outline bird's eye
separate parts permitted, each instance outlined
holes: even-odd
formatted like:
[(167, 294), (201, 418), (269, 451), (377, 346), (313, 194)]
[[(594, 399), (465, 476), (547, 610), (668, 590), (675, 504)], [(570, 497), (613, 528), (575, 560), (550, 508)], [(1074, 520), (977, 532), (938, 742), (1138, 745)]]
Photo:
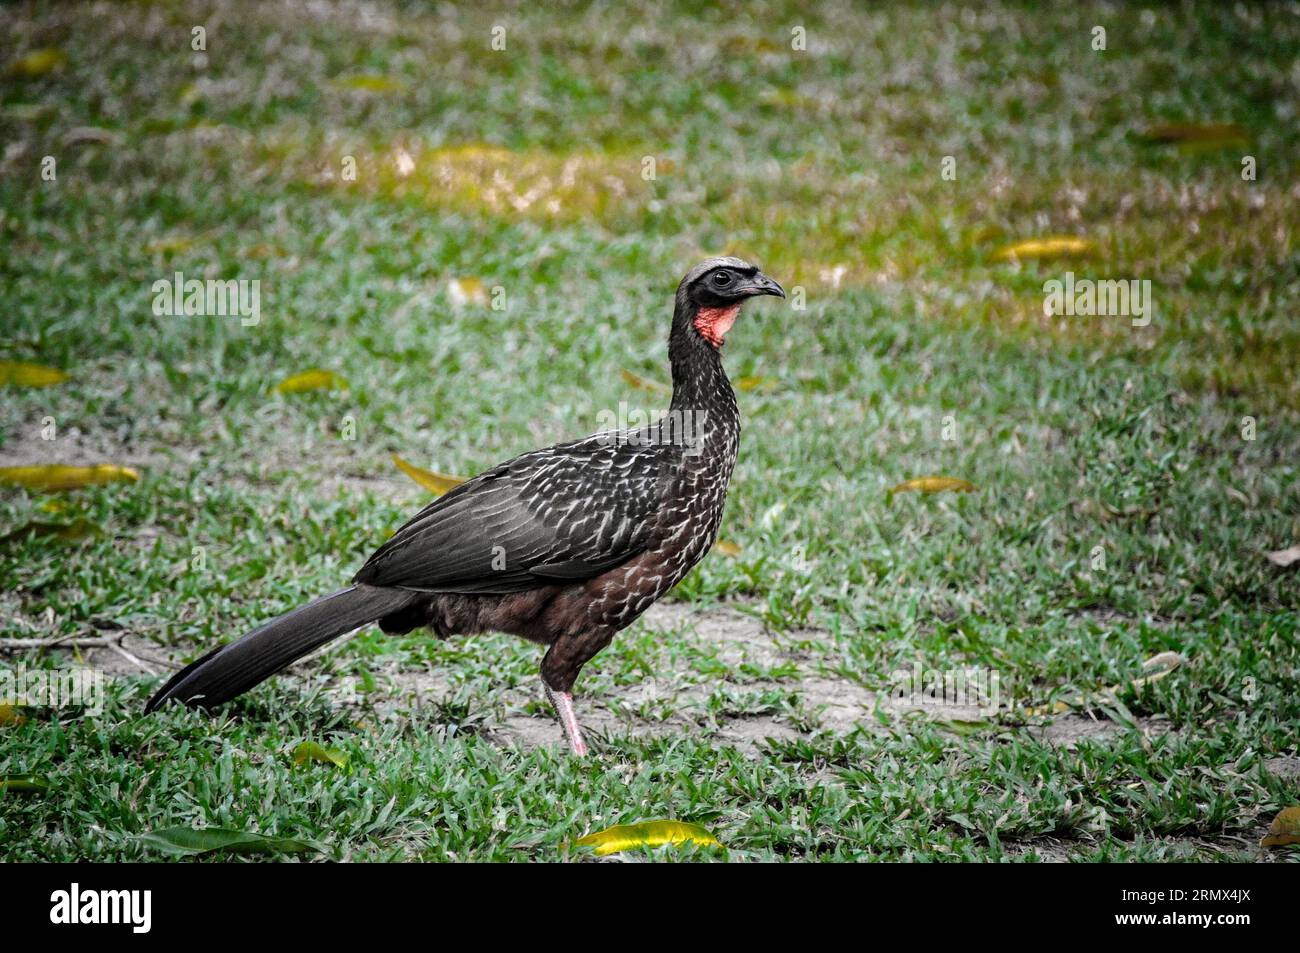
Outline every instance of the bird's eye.
[(714, 274), (713, 279), (715, 285), (724, 286), (730, 283), (733, 277), (727, 271), (721, 271)]

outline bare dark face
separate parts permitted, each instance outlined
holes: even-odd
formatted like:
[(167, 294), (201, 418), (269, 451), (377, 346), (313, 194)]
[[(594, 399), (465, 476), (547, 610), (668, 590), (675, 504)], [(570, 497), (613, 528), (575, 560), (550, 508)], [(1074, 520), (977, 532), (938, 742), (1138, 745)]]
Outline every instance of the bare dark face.
[(695, 280), (689, 288), (688, 297), (696, 306), (704, 308), (720, 308), (738, 304), (754, 296), (769, 295), (785, 298), (785, 292), (778, 283), (754, 267), (737, 261), (736, 265), (722, 265), (713, 268)]

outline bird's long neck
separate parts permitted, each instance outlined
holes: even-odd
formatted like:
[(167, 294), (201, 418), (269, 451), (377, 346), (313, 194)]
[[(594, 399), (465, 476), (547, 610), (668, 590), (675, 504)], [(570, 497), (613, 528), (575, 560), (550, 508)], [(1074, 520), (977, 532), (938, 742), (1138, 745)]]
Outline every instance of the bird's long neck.
[(708, 483), (715, 485), (723, 495), (737, 457), (740, 427), (740, 415), (735, 395), (722, 364), (720, 349), (704, 337), (696, 326), (698, 311), (691, 303), (678, 300), (669, 341), (669, 352), (673, 384), (673, 393), (669, 411), (659, 425), (680, 431), (686, 444), (692, 448), (683, 461), (684, 472), (711, 474)]
[(694, 327), (698, 309), (691, 303), (679, 300), (676, 306), (669, 341), (669, 355), (672, 375), (673, 391), (670, 409), (681, 411), (689, 410), (723, 414), (738, 419), (738, 411), (733, 390), (724, 369), (719, 348), (705, 339)]

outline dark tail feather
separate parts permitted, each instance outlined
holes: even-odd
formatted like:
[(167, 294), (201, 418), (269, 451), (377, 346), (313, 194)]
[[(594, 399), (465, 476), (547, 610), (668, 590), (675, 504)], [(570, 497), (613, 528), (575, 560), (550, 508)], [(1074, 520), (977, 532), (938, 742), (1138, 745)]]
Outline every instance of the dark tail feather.
[(234, 642), (218, 647), (175, 674), (147, 703), (145, 712), (151, 712), (170, 699), (205, 707), (215, 706), (241, 694), (326, 642), (405, 607), (418, 598), (418, 594), (404, 590), (357, 585), (321, 598), (268, 622)]

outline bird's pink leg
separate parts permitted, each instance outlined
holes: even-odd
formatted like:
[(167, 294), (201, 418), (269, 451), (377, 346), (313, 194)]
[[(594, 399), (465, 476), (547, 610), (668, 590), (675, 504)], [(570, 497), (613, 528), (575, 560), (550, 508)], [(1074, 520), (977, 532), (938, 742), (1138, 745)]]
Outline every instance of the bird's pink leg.
[(573, 706), (572, 693), (555, 691), (543, 680), (544, 686), (547, 696), (554, 707), (574, 756), (583, 757), (587, 756), (587, 750)]

